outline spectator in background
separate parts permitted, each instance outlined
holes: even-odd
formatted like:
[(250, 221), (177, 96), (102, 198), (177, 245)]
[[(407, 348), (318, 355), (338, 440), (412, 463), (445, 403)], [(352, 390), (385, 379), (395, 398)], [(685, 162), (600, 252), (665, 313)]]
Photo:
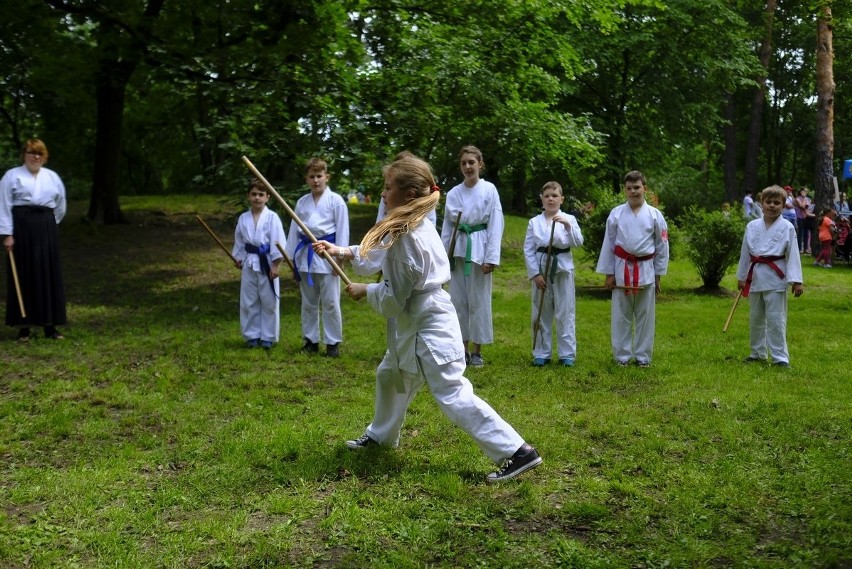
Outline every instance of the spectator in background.
[(794, 228), (797, 228), (797, 221), (795, 201), (794, 192), (792, 186), (783, 186), (786, 193), (785, 202), (781, 214), (782, 218), (790, 222)]
[(808, 217), (813, 218), (812, 204), (808, 194), (807, 188), (800, 188), (798, 197), (795, 200), (797, 223), (797, 240), (800, 254), (811, 254), (811, 247), (810, 242), (811, 234), (808, 225)]
[(852, 213), (848, 204), (847, 199), (846, 193), (841, 192), (839, 195), (839, 200), (834, 204), (834, 208), (838, 216), (844, 218), (849, 218)]
[(753, 190), (747, 190), (743, 202), (743, 212), (744, 218), (748, 221), (762, 217), (762, 213), (759, 206), (755, 202), (753, 198)]

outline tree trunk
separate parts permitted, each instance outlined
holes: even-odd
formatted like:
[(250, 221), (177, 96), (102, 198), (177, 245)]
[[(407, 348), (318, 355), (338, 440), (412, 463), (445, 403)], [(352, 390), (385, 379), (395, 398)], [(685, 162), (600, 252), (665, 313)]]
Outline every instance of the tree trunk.
[(96, 90), (97, 112), (97, 124), (93, 176), (89, 209), (87, 217), (92, 221), (99, 220), (101, 214), (103, 223), (108, 225), (126, 222), (119, 205), (120, 155), (121, 134), (126, 87), (133, 70), (137, 66), (111, 61), (101, 63), (99, 70), (98, 85)]
[(757, 174), (760, 146), (760, 140), (763, 110), (766, 94), (766, 79), (768, 75), (768, 68), (772, 47), (771, 43), (776, 0), (767, 0), (764, 15), (764, 37), (760, 48), (759, 59), (763, 71), (762, 76), (757, 78), (758, 86), (753, 92), (751, 113), (746, 146), (746, 153), (743, 184), (745, 194), (749, 191), (757, 192)]
[(737, 202), (737, 163), (736, 159), (737, 155), (737, 145), (736, 110), (733, 93), (728, 92), (725, 96), (726, 101), (723, 111), (723, 117), (727, 123), (724, 128), (724, 139), (725, 143), (723, 157), (724, 180), (726, 201), (732, 205)]
[(817, 107), (815, 180), (814, 179), (816, 212), (833, 206), (834, 189), (833, 163), (834, 157), (833, 108), (835, 89), (835, 83), (833, 77), (833, 29), (831, 3), (827, 2), (821, 9), (817, 21), (817, 46), (816, 69)]

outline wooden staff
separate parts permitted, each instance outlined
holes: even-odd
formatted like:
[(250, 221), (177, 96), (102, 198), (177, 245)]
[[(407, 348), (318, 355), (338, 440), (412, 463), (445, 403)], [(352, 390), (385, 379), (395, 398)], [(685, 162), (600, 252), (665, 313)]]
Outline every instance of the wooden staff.
[[(284, 208), (293, 220), (312, 243), (317, 243), (318, 240), (273, 187), (246, 156), (242, 156), (242, 160), (255, 176), (259, 180), (260, 180), (269, 191), (279, 202)], [(326, 249), (321, 252), (322, 257), (328, 262), (336, 274), (343, 280), (346, 285), (350, 285), (351, 281), (345, 273), (337, 264)]]
[(296, 272), (296, 269), (293, 263), (279, 242), (276, 242), (275, 244), (277, 248), (282, 255), (285, 261), (295, 276)]
[(13, 250), (9, 248), (8, 252), (13, 279), (19, 305), (20, 311), (22, 318), (26, 318), (26, 313), (22, 296), (19, 279), (17, 273)]
[(456, 220), (451, 236), (448, 252), (448, 257), (452, 263), (454, 256), (454, 252), (457, 236), (458, 227), (460, 222), (460, 219), (462, 215), (462, 211), (459, 211)]
[(210, 235), (218, 244), (228, 257), (233, 261), (235, 265), (238, 263), (237, 260), (225, 246), (215, 233), (213, 231), (204, 221), (200, 216), (196, 215), (196, 218), (199, 222), (206, 230)]
[(541, 317), (548, 279), (550, 272), (550, 267), (552, 260), (552, 251), (556, 220), (554, 219), (552, 223), (545, 265), (545, 273), (543, 276), (545, 280), (545, 288), (541, 290), (539, 302), (537, 318), (534, 326), (533, 351), (536, 347), (540, 328)]
[(734, 302), (731, 308), (726, 321), (723, 328), (723, 333), (727, 332), (727, 330), (732, 319), (734, 313), (737, 307), (739, 301), (742, 295), (742, 290), (739, 290), (737, 294)]

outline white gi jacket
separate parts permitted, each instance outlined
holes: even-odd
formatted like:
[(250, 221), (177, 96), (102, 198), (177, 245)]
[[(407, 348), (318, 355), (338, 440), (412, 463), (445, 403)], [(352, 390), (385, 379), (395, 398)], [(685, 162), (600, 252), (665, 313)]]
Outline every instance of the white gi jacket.
[(256, 272), (262, 272), (259, 256), (255, 254), (250, 254), (245, 251), (245, 245), (248, 243), (259, 247), (264, 244), (270, 244), (270, 251), (268, 255), (270, 263), (283, 257), (275, 244), (284, 241), (284, 232), (282, 223), (278, 215), (265, 206), (258, 219), (257, 227), (255, 226), (252, 211), (248, 210), (239, 217), (235, 231), (235, 242), (231, 253), (235, 258), (243, 263), (243, 267)]
[[(634, 263), (618, 257), (615, 253), (615, 247), (619, 246), (629, 254), (639, 257), (654, 254), (652, 259), (636, 262), (639, 269), (638, 286), (644, 287), (655, 284), (655, 275), (666, 275), (669, 257), (667, 225), (661, 212), (645, 202), (635, 216), (628, 202), (613, 208), (608, 217), (604, 240), (596, 269), (597, 273), (608, 275), (614, 274), (617, 286), (632, 286)], [(625, 266), (630, 276), (630, 282), (624, 282)]]
[(802, 283), (803, 279), (800, 255), (798, 248), (795, 227), (788, 221), (780, 217), (767, 229), (763, 219), (757, 219), (748, 223), (743, 239), (740, 258), (737, 270), (737, 280), (746, 281), (751, 263), (750, 256), (766, 257), (771, 256), (780, 256), (784, 258), (773, 262), (785, 275), (784, 279), (780, 278), (768, 264), (756, 263), (752, 273), (752, 282), (750, 288), (751, 292), (772, 291), (783, 291), (791, 283)]
[[(341, 247), (346, 247), (349, 243), (349, 223), (348, 210), (344, 199), (328, 186), (316, 204), (311, 193), (302, 196), (296, 203), (294, 212), (317, 239), (322, 241), (328, 234), (336, 234), (335, 244)], [(320, 255), (313, 254), (310, 243), (300, 248), (297, 255), (295, 252), (303, 235), (297, 223), (291, 222), (285, 249), (299, 272), (305, 274), (309, 272), (323, 274), (332, 274), (333, 270), (327, 261)], [(309, 250), (312, 258), (310, 269), (308, 266)]]
[(54, 217), (58, 225), (65, 216), (67, 205), (64, 185), (57, 173), (45, 167), (41, 167), (37, 175), (33, 176), (27, 167), (22, 165), (8, 170), (0, 181), (0, 235), (14, 235), (13, 228), (12, 208), (16, 206), (41, 206), (53, 209)]
[[(447, 193), (441, 235), (444, 248), (450, 257), (465, 257), (467, 241), (471, 239), (471, 262), (481, 265), (486, 264), (500, 265), (501, 243), (504, 227), (504, 219), (498, 191), (493, 183), (480, 179), (473, 188), (468, 188), (462, 183), (456, 186)], [(462, 211), (461, 223), (471, 226), (487, 223), (487, 229), (473, 233), (469, 236), (462, 231), (458, 231), (454, 251), (449, 251), (450, 241), (459, 211)]]
[(388, 350), (391, 356), (396, 358), (400, 370), (414, 374), (419, 373), (415, 347), (418, 338), (426, 345), (437, 363), (441, 365), (464, 358), (464, 351), (458, 319), (449, 295), (442, 287), (450, 278), (449, 261), (435, 228), (431, 223), (422, 223), (401, 237), (386, 251), (371, 252), (366, 260), (361, 257), (358, 246), (350, 247), (354, 255), (353, 265), (357, 272), (374, 272), (377, 260), (381, 258), (384, 282), (368, 284), (367, 300), (374, 309), (388, 319)]
[[(552, 222), (547, 220), (543, 212), (529, 221), (524, 243), (524, 255), (528, 278), (531, 279), (540, 273), (548, 282), (550, 277), (544, 274), (547, 254), (536, 252), (539, 247), (547, 248), (550, 242), (550, 237)], [(570, 232), (562, 223), (557, 223), (553, 233), (553, 247), (560, 249), (580, 247), (583, 243), (582, 233), (575, 217), (569, 214), (562, 213), (570, 221)], [(569, 272), (574, 270), (573, 253), (569, 251), (553, 256), (557, 263), (556, 272)]]

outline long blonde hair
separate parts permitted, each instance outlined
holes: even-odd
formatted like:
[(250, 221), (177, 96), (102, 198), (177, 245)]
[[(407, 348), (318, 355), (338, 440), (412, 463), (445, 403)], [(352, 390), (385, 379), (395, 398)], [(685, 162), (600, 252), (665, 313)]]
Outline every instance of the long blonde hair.
[(393, 208), (385, 218), (370, 229), (364, 237), (360, 245), (360, 254), (365, 255), (374, 249), (388, 249), (402, 235), (407, 233), (421, 222), (429, 212), (436, 208), (440, 199), (440, 190), (436, 184), (429, 164), (423, 160), (412, 155), (398, 155), (397, 159), (383, 168), (385, 180), (403, 192), (410, 191), (414, 196), (401, 206)]

